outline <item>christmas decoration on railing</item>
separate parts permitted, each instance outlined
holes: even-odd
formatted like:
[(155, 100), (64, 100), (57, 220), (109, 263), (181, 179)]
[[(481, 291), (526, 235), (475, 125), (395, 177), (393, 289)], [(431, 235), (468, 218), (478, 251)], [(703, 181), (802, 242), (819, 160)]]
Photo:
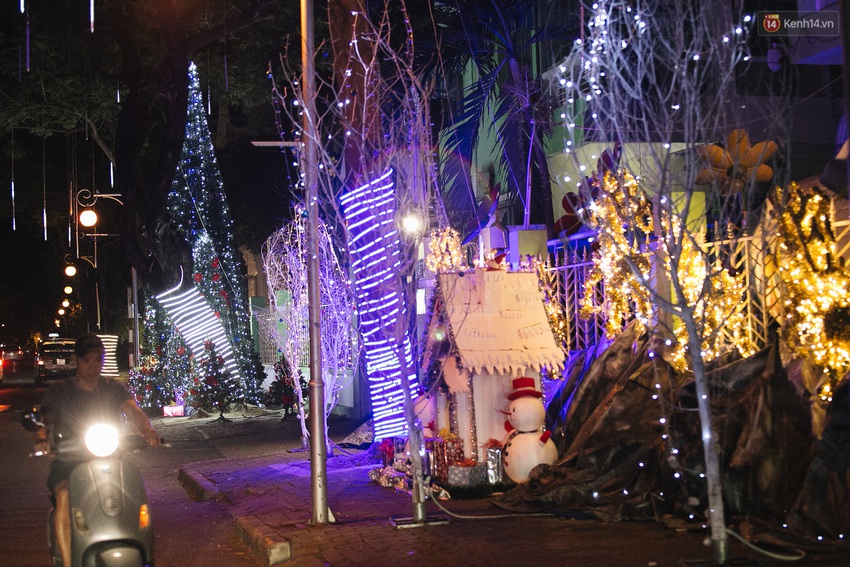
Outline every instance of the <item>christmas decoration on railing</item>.
[(393, 170), (389, 169), (378, 178), (353, 189), (342, 196), (341, 203), (348, 223), (349, 251), (356, 295), (372, 405), (375, 440), (405, 434), (407, 429), (403, 405), (404, 395), (401, 388), (411, 388), (415, 376), (410, 338), (406, 329), (407, 313), (399, 277), (400, 257), (400, 241), (397, 226)]
[[(701, 246), (702, 237), (686, 230), (680, 217), (665, 209), (661, 209), (658, 242), (663, 255), (651, 254), (649, 246), (655, 230), (652, 205), (632, 174), (624, 170), (617, 175), (609, 172), (603, 177), (598, 197), (587, 209), (587, 223), (598, 232), (598, 247), (594, 253), (594, 266), (588, 275), (580, 313), (583, 318), (588, 318), (604, 309), (607, 315), (606, 334), (610, 339), (620, 333), (625, 323), (634, 317), (641, 328), (646, 330), (653, 315), (652, 300), (648, 283), (653, 271), (652, 261), (663, 258), (663, 265), (655, 265), (656, 277), (674, 275), (679, 282), (686, 304), (694, 309), (694, 319), (700, 331), (703, 360), (711, 360), (729, 350), (718, 331), (724, 327), (741, 329), (745, 323), (740, 307), (746, 284), (720, 265), (710, 265)], [(676, 340), (670, 342), (671, 364), (679, 370), (687, 368), (687, 358), (684, 346), (688, 342), (685, 326), (674, 320), (673, 333)], [(745, 357), (758, 350), (746, 333), (734, 332), (734, 347)], [(606, 300), (605, 305), (596, 305), (597, 285), (604, 284)], [(675, 275), (671, 258), (675, 255), (677, 259)], [(674, 244), (679, 250), (670, 251)]]
[[(622, 169), (617, 175), (609, 171), (603, 177), (597, 199), (586, 207), (584, 213), (589, 227), (598, 231), (597, 247), (594, 253), (594, 264), (585, 281), (585, 292), (581, 302), (580, 315), (586, 319), (603, 310), (607, 311), (606, 336), (612, 338), (621, 332), (625, 323), (634, 316), (643, 330), (651, 319), (653, 309), (648, 290), (635, 273), (640, 273), (643, 281), (649, 280), (651, 267), (650, 261), (642, 246), (648, 242), (653, 230), (653, 213), (651, 203), (632, 174)], [(600, 283), (604, 285), (606, 299), (604, 305), (596, 305), (597, 287)]]
[(462, 258), (461, 243), (459, 233), (450, 227), (439, 230), (432, 230), (430, 234), (428, 255), (426, 257), (426, 267), (431, 271), (435, 273), (458, 270), (462, 268)]
[(535, 260), (534, 264), (536, 269), (540, 288), (543, 294), (545, 311), (556, 342), (566, 355), (569, 349), (569, 335), (566, 316), (563, 304), (560, 300), (561, 291), (558, 284), (556, 273), (547, 262)]
[(706, 168), (699, 171), (695, 183), (700, 184), (716, 184), (725, 195), (741, 192), (748, 184), (768, 182), (773, 178), (773, 169), (764, 163), (773, 156), (777, 149), (777, 144), (772, 141), (763, 141), (751, 146), (750, 135), (744, 129), (736, 129), (728, 134), (725, 148), (711, 143), (697, 148), (698, 155), (706, 164)]
[[(668, 245), (673, 241), (679, 246), (676, 276), (685, 299), (684, 304), (694, 308), (694, 319), (700, 331), (701, 341), (701, 356), (706, 361), (712, 360), (734, 348), (744, 357), (754, 355), (758, 349), (747, 333), (740, 332), (747, 323), (740, 308), (746, 288), (744, 278), (737, 278), (721, 265), (709, 265), (703, 246), (703, 235), (692, 234), (683, 229), (681, 217), (662, 214), (661, 219), (663, 238), (658, 239), (664, 251), (666, 274), (673, 274), (672, 255)], [(671, 354), (671, 364), (678, 370), (684, 370), (688, 365), (685, 346), (688, 342), (688, 336), (684, 325), (674, 321), (673, 333), (676, 339)], [(733, 330), (731, 346), (724, 341), (720, 331), (725, 328)]]
[(782, 326), (782, 336), (797, 357), (807, 359), (823, 369), (824, 376), (818, 393), (824, 401), (829, 401), (834, 388), (850, 369), (850, 279), (842, 258), (838, 253), (835, 238), (830, 222), (830, 200), (815, 188), (805, 189), (792, 182), (786, 191), (776, 188), (777, 203), (786, 203), (778, 215), (780, 242), (776, 251), (779, 275), (787, 294), (785, 316)]

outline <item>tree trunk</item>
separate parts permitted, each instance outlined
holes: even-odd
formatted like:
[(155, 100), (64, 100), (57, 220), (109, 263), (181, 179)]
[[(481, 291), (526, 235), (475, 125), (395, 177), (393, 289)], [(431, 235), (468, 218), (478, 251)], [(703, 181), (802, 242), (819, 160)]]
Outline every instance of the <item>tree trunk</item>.
[(328, 3), (329, 23), (332, 47), (335, 84), (342, 98), (350, 101), (341, 113), (344, 129), (351, 134), (346, 136), (343, 154), (348, 174), (346, 185), (358, 184), (369, 173), (371, 149), (379, 147), (379, 138), (381, 134), (380, 115), (377, 105), (378, 97), (369, 95), (373, 87), (368, 78), (368, 72), (380, 72), (373, 63), (374, 49), (371, 42), (363, 40), (365, 32), (369, 31), (367, 4), (366, 0), (333, 0)]
[(722, 489), (722, 482), (717, 442), (713, 428), (707, 380), (703, 358), (700, 354), (701, 348), (701, 340), (692, 313), (686, 312), (681, 315), (688, 333), (688, 345), (692, 355), (691, 364), (696, 388), (698, 411), (700, 422), (705, 464), (708, 501), (708, 517), (714, 554), (714, 564), (725, 565), (727, 561), (728, 546)]

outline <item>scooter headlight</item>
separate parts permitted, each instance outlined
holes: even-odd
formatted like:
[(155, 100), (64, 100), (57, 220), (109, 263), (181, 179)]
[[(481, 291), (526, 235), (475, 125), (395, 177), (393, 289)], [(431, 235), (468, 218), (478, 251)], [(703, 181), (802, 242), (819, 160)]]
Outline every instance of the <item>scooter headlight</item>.
[(85, 444), (88, 450), (94, 455), (98, 457), (106, 457), (114, 453), (118, 447), (119, 443), (119, 437), (118, 430), (113, 426), (105, 424), (97, 424), (89, 427), (85, 435)]

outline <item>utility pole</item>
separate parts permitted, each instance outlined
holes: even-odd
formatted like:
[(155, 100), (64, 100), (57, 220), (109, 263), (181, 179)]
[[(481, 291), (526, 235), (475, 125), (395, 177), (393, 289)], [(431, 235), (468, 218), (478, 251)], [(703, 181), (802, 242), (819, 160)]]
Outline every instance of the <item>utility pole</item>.
[(309, 430), (311, 441), (311, 468), (312, 524), (328, 524), (329, 518), (327, 495), (327, 450), (325, 430), (324, 386), (321, 365), (321, 311), (319, 277), (318, 216), (318, 180), (315, 96), (313, 0), (301, 0), (302, 92), (303, 103), (302, 116), (303, 169), (305, 189), (305, 204), (308, 213), (307, 228), (307, 278), (309, 311), (310, 379), (308, 385), (310, 401)]

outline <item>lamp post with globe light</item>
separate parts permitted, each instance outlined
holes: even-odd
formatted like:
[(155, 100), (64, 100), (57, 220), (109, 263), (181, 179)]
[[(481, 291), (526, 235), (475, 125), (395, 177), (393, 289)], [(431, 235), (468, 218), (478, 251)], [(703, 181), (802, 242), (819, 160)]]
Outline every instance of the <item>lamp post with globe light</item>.
[[(74, 243), (77, 258), (84, 260), (96, 269), (98, 260), (97, 243), (99, 238), (120, 236), (118, 234), (98, 233), (96, 229), (99, 218), (94, 206), (100, 198), (111, 200), (123, 206), (121, 199), (122, 195), (101, 193), (84, 188), (77, 191), (73, 204), (74, 210), (75, 238)], [(132, 328), (133, 358), (131, 365), (137, 364), (140, 357), (139, 350), (139, 323), (138, 296), (138, 286), (136, 270), (131, 265), (131, 284), (130, 317), (132, 321)], [(92, 257), (83, 256), (80, 252), (80, 240), (87, 237), (92, 239)], [(98, 285), (95, 281), (97, 320), (97, 329), (101, 330), (100, 302)], [(66, 275), (73, 276), (66, 271)], [(69, 268), (75, 268), (71, 264)]]

